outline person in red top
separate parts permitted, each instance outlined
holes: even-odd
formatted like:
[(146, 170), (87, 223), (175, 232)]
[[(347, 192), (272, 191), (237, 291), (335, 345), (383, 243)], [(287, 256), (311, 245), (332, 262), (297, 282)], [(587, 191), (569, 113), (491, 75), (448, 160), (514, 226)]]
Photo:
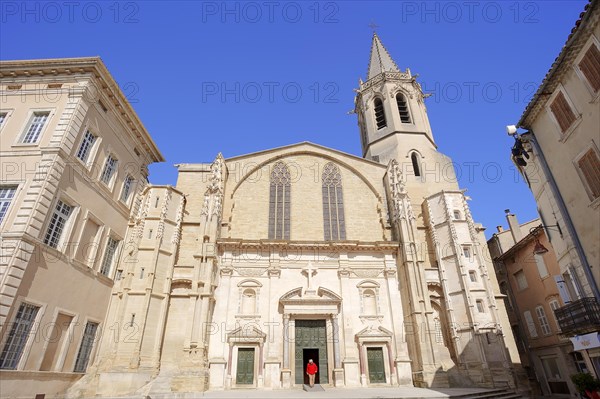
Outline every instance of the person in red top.
[(308, 374), (309, 378), (309, 384), (311, 388), (314, 387), (315, 377), (316, 373), (318, 372), (318, 368), (316, 364), (314, 363), (312, 359), (309, 359), (309, 361), (306, 368), (306, 373)]

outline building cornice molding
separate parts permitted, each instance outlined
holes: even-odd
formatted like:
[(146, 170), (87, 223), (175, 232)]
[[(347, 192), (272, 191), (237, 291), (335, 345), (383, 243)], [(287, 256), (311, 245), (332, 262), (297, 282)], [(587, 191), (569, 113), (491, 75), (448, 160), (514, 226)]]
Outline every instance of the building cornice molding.
[(303, 241), (263, 240), (250, 240), (230, 238), (222, 238), (217, 240), (217, 245), (221, 250), (242, 249), (268, 249), (272, 250), (291, 249), (311, 249), (332, 250), (357, 251), (368, 251), (391, 252), (395, 253), (399, 247), (398, 241), (378, 241), (374, 242), (358, 241), (337, 241), (333, 242)]
[(584, 45), (592, 34), (595, 27), (600, 22), (600, 0), (590, 0), (576, 22), (565, 44), (556, 58), (533, 97), (526, 107), (517, 125), (523, 128), (530, 129), (533, 122), (544, 107), (550, 95), (554, 92), (564, 76), (570, 69), (575, 59)]
[(148, 132), (115, 80), (99, 57), (84, 57), (80, 58), (46, 59), (0, 61), (0, 79), (9, 80), (28, 79), (34, 77), (85, 76), (97, 79), (105, 96), (109, 99), (115, 110), (115, 115), (123, 119), (128, 132), (133, 136), (135, 140), (141, 142), (153, 162), (165, 162), (164, 158)]

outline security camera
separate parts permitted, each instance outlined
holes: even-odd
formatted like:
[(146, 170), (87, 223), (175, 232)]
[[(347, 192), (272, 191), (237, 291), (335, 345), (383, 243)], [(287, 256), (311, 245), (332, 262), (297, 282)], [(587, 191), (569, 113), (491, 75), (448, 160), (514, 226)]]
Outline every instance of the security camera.
[(514, 125), (509, 125), (507, 126), (506, 127), (506, 131), (508, 135), (513, 136), (516, 134), (517, 134), (517, 127)]

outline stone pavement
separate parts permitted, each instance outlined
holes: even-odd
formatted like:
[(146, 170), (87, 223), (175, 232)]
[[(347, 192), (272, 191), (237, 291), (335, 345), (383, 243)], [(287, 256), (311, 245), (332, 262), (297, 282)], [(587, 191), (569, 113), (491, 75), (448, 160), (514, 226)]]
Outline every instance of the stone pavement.
[(328, 388), (324, 391), (318, 392), (306, 392), (301, 389), (279, 390), (235, 389), (224, 391), (206, 391), (200, 397), (205, 398), (222, 399), (229, 398), (236, 399), (240, 398), (259, 399), (271, 399), (282, 398), (299, 399), (316, 398), (323, 399), (327, 398), (338, 399), (380, 398), (385, 399), (394, 399), (398, 398), (409, 399), (436, 398), (447, 398), (455, 396), (487, 392), (491, 390), (472, 388), (438, 388), (430, 389), (411, 387), (349, 388)]

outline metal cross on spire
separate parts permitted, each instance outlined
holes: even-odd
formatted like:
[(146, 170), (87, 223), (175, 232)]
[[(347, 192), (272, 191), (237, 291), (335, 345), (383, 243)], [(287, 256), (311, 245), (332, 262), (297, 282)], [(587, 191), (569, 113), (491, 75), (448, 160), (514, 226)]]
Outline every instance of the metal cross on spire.
[(378, 25), (372, 20), (371, 20), (370, 24), (367, 26), (370, 27), (373, 31), (375, 34), (376, 30), (379, 26), (380, 25)]

